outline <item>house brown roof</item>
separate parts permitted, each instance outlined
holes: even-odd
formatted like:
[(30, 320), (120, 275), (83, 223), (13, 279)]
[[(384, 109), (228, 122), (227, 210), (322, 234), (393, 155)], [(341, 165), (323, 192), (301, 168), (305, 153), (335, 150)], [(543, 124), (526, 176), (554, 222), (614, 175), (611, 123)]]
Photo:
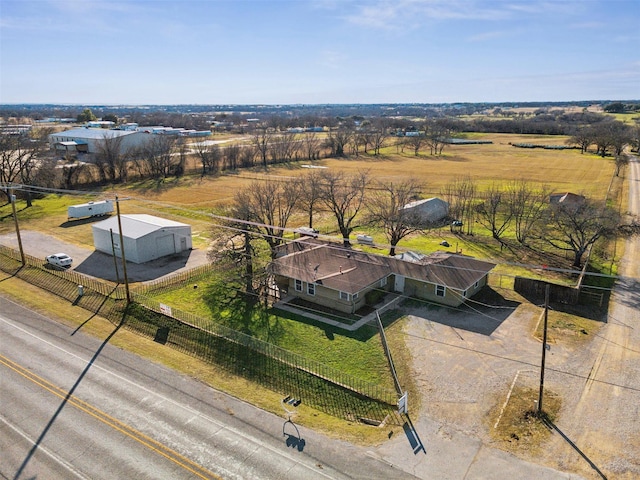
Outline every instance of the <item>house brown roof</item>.
[(349, 293), (355, 293), (360, 291), (392, 273), (385, 257), (365, 253), (338, 246), (305, 244), (305, 245), (291, 248), (303, 248), (302, 250), (283, 256), (272, 261), (271, 268), (272, 273), (300, 280), (304, 282), (321, 284), (329, 288)]
[(495, 265), (491, 263), (478, 260), (468, 256), (443, 252), (437, 252), (427, 256), (418, 262), (411, 262), (392, 257), (370, 254), (317, 241), (296, 245), (289, 245), (284, 255), (272, 261), (271, 268), (272, 273), (310, 283), (318, 283), (333, 289), (349, 293), (356, 293), (392, 274), (462, 290), (466, 290), (484, 277)]
[(445, 252), (436, 252), (422, 258), (419, 262), (412, 262), (394, 258), (389, 258), (393, 272), (410, 278), (461, 290), (467, 290), (494, 268), (495, 264), (475, 259), (464, 255)]

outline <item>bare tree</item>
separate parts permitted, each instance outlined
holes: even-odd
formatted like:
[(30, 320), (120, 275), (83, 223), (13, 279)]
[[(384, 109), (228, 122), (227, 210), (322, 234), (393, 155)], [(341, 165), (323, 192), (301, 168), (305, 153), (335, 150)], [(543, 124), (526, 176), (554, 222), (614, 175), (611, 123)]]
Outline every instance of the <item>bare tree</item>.
[(241, 149), (240, 145), (234, 143), (225, 148), (224, 152), (226, 160), (226, 168), (229, 170), (237, 170), (239, 166), (240, 155), (241, 153)]
[(111, 130), (106, 130), (100, 139), (95, 142), (96, 148), (95, 159), (95, 163), (97, 167), (101, 182), (113, 181), (116, 182), (126, 180), (126, 162), (123, 153), (123, 148), (122, 143), (124, 137), (119, 136), (115, 136)]
[[(43, 146), (38, 142), (34, 142), (28, 132), (18, 134), (4, 134), (0, 135), (0, 183), (12, 183), (20, 181), (26, 170), (33, 168), (37, 157)], [(9, 202), (10, 196), (8, 191), (3, 191)]]
[(345, 157), (345, 148), (348, 144), (352, 135), (352, 130), (344, 125), (334, 130), (329, 130), (325, 144), (330, 150), (330, 155), (334, 157)]
[(297, 184), (267, 180), (266, 182), (253, 182), (249, 187), (238, 192), (235, 197), (234, 204), (236, 210), (245, 209), (247, 213), (247, 219), (253, 222), (257, 231), (262, 232), (264, 239), (270, 247), (272, 257), (276, 255), (276, 250), (283, 240), (284, 231), (297, 204), (300, 194)]
[(617, 212), (610, 208), (598, 206), (593, 202), (587, 200), (582, 202), (563, 203), (553, 204), (549, 209), (549, 214), (547, 218), (547, 227), (542, 238), (554, 247), (564, 251), (568, 251), (574, 254), (573, 267), (580, 268), (583, 254), (599, 239), (614, 232), (619, 222), (619, 216)]
[(239, 154), (238, 158), (240, 166), (246, 168), (250, 168), (254, 166), (254, 162), (256, 157), (256, 152), (255, 148), (251, 145), (247, 145), (243, 146), (238, 146), (238, 150)]
[(615, 176), (619, 176), (620, 173), (624, 166), (628, 165), (629, 161), (628, 155), (623, 153), (619, 155), (616, 155), (615, 160)]
[(202, 165), (202, 176), (204, 176), (208, 173), (218, 173), (221, 167), (222, 155), (219, 145), (208, 142), (196, 142), (194, 145), (196, 154)]
[(616, 120), (602, 121), (594, 126), (594, 142), (596, 145), (598, 154), (604, 157), (609, 153), (616, 155), (620, 155), (624, 149), (632, 140), (632, 133), (631, 129), (621, 122)]
[(267, 158), (269, 154), (270, 148), (270, 144), (272, 140), (272, 135), (267, 128), (260, 128), (255, 131), (253, 136), (252, 143), (261, 159), (265, 170), (268, 166)]
[(378, 156), (385, 142), (388, 137), (387, 133), (382, 129), (376, 129), (368, 134), (369, 143), (371, 144), (375, 156)]
[(421, 132), (410, 132), (415, 134), (406, 136), (403, 142), (404, 145), (410, 146), (413, 150), (415, 156), (418, 156), (420, 148), (425, 144), (426, 139)]
[(309, 161), (318, 159), (320, 155), (320, 149), (321, 143), (318, 137), (314, 131), (309, 133), (305, 133), (302, 138), (303, 146), (306, 157)]
[(586, 152), (591, 144), (593, 144), (595, 136), (595, 132), (592, 126), (584, 126), (576, 129), (568, 140), (565, 142), (570, 145), (576, 145), (580, 147), (582, 155)]
[(297, 178), (295, 181), (299, 185), (295, 188), (298, 188), (300, 192), (300, 202), (303, 209), (307, 212), (308, 218), (308, 226), (313, 229), (313, 218), (318, 204), (321, 200), (322, 190), (322, 177), (316, 170), (311, 170), (308, 174)]
[(226, 216), (227, 220), (216, 220), (216, 225), (212, 227), (213, 248), (209, 249), (208, 258), (213, 263), (218, 264), (227, 259), (231, 262), (230, 268), (238, 268), (238, 273), (244, 285), (245, 292), (251, 294), (255, 293), (254, 280), (254, 260), (256, 256), (256, 249), (254, 245), (254, 240), (259, 237), (257, 227), (251, 222), (251, 214), (247, 205), (241, 202), (235, 201), (229, 208)]
[(497, 240), (503, 245), (502, 236), (510, 225), (513, 218), (513, 213), (507, 200), (507, 196), (497, 184), (493, 183), (486, 192), (484, 201), (477, 205), (478, 221), (491, 231), (493, 238)]
[(531, 236), (537, 223), (541, 221), (547, 208), (550, 191), (549, 187), (544, 185), (537, 188), (524, 180), (516, 180), (507, 186), (507, 201), (513, 217), (516, 238), (519, 243), (526, 245), (528, 240)]
[(153, 135), (151, 141), (144, 146), (139, 153), (146, 166), (149, 173), (153, 178), (165, 178), (171, 174), (172, 167), (174, 163), (172, 156), (174, 147), (176, 143), (176, 137), (169, 135)]
[(430, 149), (431, 155), (441, 155), (447, 141), (451, 136), (451, 129), (445, 121), (439, 120), (425, 122), (425, 133), (426, 141)]
[(469, 175), (465, 177), (460, 177), (445, 186), (442, 190), (442, 195), (449, 204), (449, 215), (461, 222), (468, 235), (473, 235), (473, 226), (475, 222), (476, 212), (473, 207), (476, 197), (477, 185)]
[(363, 172), (348, 176), (342, 172), (331, 172), (325, 171), (321, 173), (322, 181), (322, 190), (321, 197), (323, 202), (334, 215), (337, 221), (339, 230), (342, 235), (344, 246), (350, 246), (350, 242), (349, 237), (355, 227), (353, 224), (354, 220), (363, 206), (366, 187), (369, 181), (368, 172)]
[(390, 245), (389, 255), (394, 256), (397, 243), (410, 234), (423, 229), (427, 225), (414, 210), (402, 208), (406, 205), (417, 198), (421, 190), (421, 185), (413, 180), (406, 180), (398, 183), (380, 183), (372, 196), (367, 199), (368, 211), (368, 222), (384, 230), (387, 240)]

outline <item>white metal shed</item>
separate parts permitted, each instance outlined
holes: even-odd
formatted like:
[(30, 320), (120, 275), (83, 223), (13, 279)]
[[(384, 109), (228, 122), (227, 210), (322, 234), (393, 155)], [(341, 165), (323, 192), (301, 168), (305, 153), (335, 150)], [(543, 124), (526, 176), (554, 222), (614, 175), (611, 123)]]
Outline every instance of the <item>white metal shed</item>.
[[(144, 214), (133, 214), (131, 215), (121, 215), (123, 239), (126, 260), (137, 264), (144, 263), (159, 258), (192, 249), (191, 227), (186, 224), (162, 218)], [(117, 215), (92, 226), (95, 249), (111, 255), (115, 252), (117, 257), (122, 257)]]

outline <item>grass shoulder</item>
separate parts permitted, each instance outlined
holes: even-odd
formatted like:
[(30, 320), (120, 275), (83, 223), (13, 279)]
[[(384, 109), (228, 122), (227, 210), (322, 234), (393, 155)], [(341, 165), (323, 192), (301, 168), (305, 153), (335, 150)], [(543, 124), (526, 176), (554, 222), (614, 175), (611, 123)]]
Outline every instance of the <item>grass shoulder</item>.
[[(220, 368), (159, 344), (125, 329), (120, 329), (110, 340), (111, 344), (154, 362), (159, 363), (200, 381), (216, 389), (247, 402), (276, 415), (284, 415), (281, 405), (281, 395), (243, 378), (231, 374)], [(76, 328), (88, 335), (103, 339), (107, 338), (114, 330), (114, 325), (106, 319), (71, 304), (52, 294), (8, 274), (0, 271), (0, 294), (58, 322)], [(303, 404), (298, 407), (298, 412), (294, 419), (296, 423), (339, 439), (362, 445), (377, 445), (388, 439), (391, 433), (402, 430), (397, 426), (374, 427), (355, 422), (350, 422), (334, 417)], [(234, 411), (229, 411), (229, 415), (234, 415)]]

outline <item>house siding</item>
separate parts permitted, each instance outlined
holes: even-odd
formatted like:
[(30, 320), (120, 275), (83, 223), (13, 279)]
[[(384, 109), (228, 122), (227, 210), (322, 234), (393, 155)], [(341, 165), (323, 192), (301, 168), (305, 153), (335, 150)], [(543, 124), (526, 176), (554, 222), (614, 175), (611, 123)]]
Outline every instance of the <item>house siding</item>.
[(315, 286), (315, 295), (310, 295), (307, 288), (308, 282), (302, 282), (302, 291), (295, 290), (295, 279), (280, 276), (276, 278), (277, 285), (286, 285), (288, 294), (307, 301), (345, 313), (354, 313), (359, 309), (366, 305), (366, 293), (376, 288), (379, 288), (378, 283), (358, 293), (358, 297), (355, 301), (342, 299), (340, 297), (340, 291), (328, 288), (316, 283)]

